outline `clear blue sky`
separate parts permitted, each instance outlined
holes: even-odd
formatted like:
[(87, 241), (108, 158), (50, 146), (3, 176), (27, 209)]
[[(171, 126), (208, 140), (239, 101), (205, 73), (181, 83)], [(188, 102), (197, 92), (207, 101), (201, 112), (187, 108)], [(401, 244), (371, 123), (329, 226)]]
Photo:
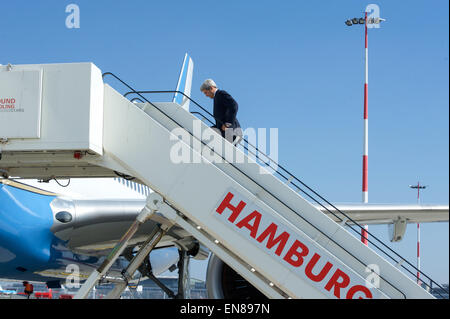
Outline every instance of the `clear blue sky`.
[[(367, 4), (376, 3), (387, 20), (380, 29), (369, 30), (369, 203), (416, 203), (416, 193), (407, 187), (418, 181), (429, 186), (422, 194), (422, 202), (448, 204), (449, 192), (449, 73), (449, 33), (448, 1), (283, 1), (119, 1), (85, 0), (9, 1), (1, 0), (0, 39), (0, 63), (20, 64), (93, 61), (103, 72), (113, 71), (138, 89), (168, 90), (174, 89), (184, 53), (189, 51), (195, 62), (192, 97), (211, 109), (211, 102), (197, 90), (205, 78), (214, 78), (219, 86), (232, 94), (240, 105), (238, 117), (243, 127), (279, 128), (279, 161), (333, 203), (361, 201), (361, 177), (363, 129), (364, 35), (362, 26), (347, 27), (343, 22), (348, 18), (361, 16)], [(422, 224), (422, 269), (440, 282), (449, 282), (449, 223)], [(410, 225), (403, 243), (390, 245), (410, 260), (415, 261), (415, 225)], [(65, 7), (71, 3), (79, 5), (81, 12), (81, 29), (67, 29)], [(370, 231), (387, 240), (387, 226), (371, 226)]]

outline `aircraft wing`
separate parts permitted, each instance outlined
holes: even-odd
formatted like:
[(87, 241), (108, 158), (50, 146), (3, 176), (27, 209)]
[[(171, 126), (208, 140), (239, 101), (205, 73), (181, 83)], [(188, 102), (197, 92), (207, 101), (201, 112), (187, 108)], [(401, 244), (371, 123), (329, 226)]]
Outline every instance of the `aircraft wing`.
[[(344, 213), (354, 221), (360, 224), (368, 225), (371, 224), (390, 224), (399, 219), (405, 219), (409, 223), (440, 222), (449, 222), (449, 205), (431, 205), (391, 204), (339, 204), (341, 205), (333, 205)], [(329, 212), (323, 207), (317, 207), (335, 221), (341, 221), (336, 216), (343, 217), (335, 208), (327, 206)]]

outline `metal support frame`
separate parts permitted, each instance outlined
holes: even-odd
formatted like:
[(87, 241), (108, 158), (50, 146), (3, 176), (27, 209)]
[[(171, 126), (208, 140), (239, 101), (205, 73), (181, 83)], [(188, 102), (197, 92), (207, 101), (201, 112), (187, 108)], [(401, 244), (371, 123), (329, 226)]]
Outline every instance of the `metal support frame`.
[[(170, 299), (175, 299), (176, 297), (175, 293), (161, 282), (156, 276), (154, 276), (150, 259), (150, 255), (147, 259), (146, 257), (140, 266), (139, 265), (138, 271), (141, 273), (142, 277), (146, 277), (152, 281), (168, 295)], [(125, 257), (127, 258), (130, 263), (133, 258), (133, 256), (131, 250)], [(122, 280), (124, 280), (123, 277)]]
[(145, 273), (145, 275), (167, 294), (169, 298), (174, 299), (191, 299), (190, 290), (190, 282), (189, 265), (190, 259), (189, 252), (183, 249), (179, 249), (180, 258), (177, 264), (178, 272), (178, 283), (177, 294), (176, 294), (156, 277), (155, 277), (151, 271)]
[(173, 291), (166, 286), (156, 277), (152, 274), (149, 274), (148, 276), (150, 280), (151, 280), (166, 293), (169, 297), (169, 298), (174, 299), (178, 297), (173, 293)]
[(132, 280), (134, 274), (139, 267), (145, 260), (153, 249), (170, 228), (171, 226), (164, 225), (157, 228), (149, 237), (131, 261), (127, 267), (122, 273), (124, 281), (116, 284), (114, 288), (106, 297), (106, 299), (118, 299), (127, 286), (129, 281)]
[[(145, 272), (145, 275), (152, 280), (171, 298), (186, 299), (190, 299), (190, 284), (189, 267), (190, 257), (187, 250), (180, 248), (180, 259), (178, 263), (179, 274), (177, 295), (175, 294), (163, 284), (152, 274), (151, 270), (145, 271), (142, 267), (150, 253), (175, 222), (175, 219), (170, 219), (171, 223), (162, 225), (156, 228), (148, 237), (134, 257), (128, 254), (128, 259), (131, 259), (126, 269), (122, 270), (122, 278), (115, 280), (115, 285), (112, 291), (106, 297), (106, 299), (118, 299), (133, 278), (135, 272), (139, 269)], [(86, 299), (91, 291), (95, 286), (107, 273), (116, 260), (124, 253), (129, 241), (137, 231), (139, 227), (153, 215), (156, 211), (160, 211), (163, 206), (167, 209), (167, 205), (163, 203), (163, 199), (158, 193), (153, 193), (148, 196), (146, 205), (136, 219), (99, 268), (94, 270), (75, 296), (74, 299)]]
[(91, 290), (102, 277), (106, 274), (117, 259), (122, 254), (130, 240), (142, 224), (146, 221), (159, 209), (163, 199), (158, 193), (152, 193), (147, 197), (147, 201), (145, 206), (137, 217), (134, 223), (130, 227), (117, 244), (98, 269), (94, 270), (74, 297), (74, 299), (86, 299), (88, 296)]

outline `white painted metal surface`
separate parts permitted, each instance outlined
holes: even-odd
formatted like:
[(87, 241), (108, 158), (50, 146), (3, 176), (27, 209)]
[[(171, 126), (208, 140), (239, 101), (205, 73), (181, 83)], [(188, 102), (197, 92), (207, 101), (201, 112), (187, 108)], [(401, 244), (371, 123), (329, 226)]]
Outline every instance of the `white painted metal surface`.
[(17, 70), (13, 69), (9, 71), (4, 67), (0, 67), (0, 136), (3, 138), (40, 138), (41, 109), (42, 89), (42, 69)]
[[(50, 151), (73, 150), (88, 150), (102, 155), (103, 121), (103, 84), (101, 72), (93, 63), (71, 63), (69, 64), (15, 65), (8, 72), (6, 66), (0, 67), (0, 98), (16, 97), (18, 107), (25, 109), (24, 116), (16, 119), (12, 118), (12, 114), (0, 112), (0, 138), (9, 138), (8, 144), (2, 145), (2, 151), (27, 151), (46, 150)], [(2, 85), (11, 81), (15, 83), (23, 81), (17, 86)], [(38, 88), (40, 84), (37, 79), (42, 74), (42, 89)], [(40, 133), (37, 129), (37, 123), (40, 123)], [(23, 140), (12, 139), (17, 137), (26, 138)], [(38, 105), (41, 105), (42, 111), (38, 112)], [(34, 113), (34, 118), (28, 118)], [(26, 120), (19, 123), (15, 121)]]
[[(240, 164), (216, 164), (205, 160), (207, 152), (198, 141), (191, 140), (184, 144), (170, 132), (179, 125), (193, 133), (196, 118), (174, 103), (160, 103), (156, 105), (166, 113), (166, 116), (149, 104), (144, 106), (145, 112), (128, 101), (106, 84), (105, 89), (104, 155), (96, 165), (107, 166), (107, 162), (116, 162), (164, 196), (168, 202), (216, 240), (243, 260), (235, 270), (242, 274), (242, 268), (251, 267), (288, 295), (295, 298), (319, 298), (352, 296), (352, 288), (360, 285), (369, 275), (366, 265), (377, 264), (381, 273), (380, 288), (373, 290), (373, 296), (386, 296), (392, 298), (427, 298), (431, 296), (393, 266), (374, 252), (272, 175), (261, 173), (261, 167), (250, 159)], [(309, 250), (322, 253), (321, 266), (328, 262), (334, 265), (319, 284), (298, 275), (298, 271), (303, 272), (314, 254), (306, 254), (303, 264), (295, 268), (283, 259), (275, 258), (267, 249), (263, 250), (253, 238), (243, 236), (231, 227), (227, 227), (214, 215), (218, 204), (228, 189), (233, 189), (250, 203), (257, 205), (281, 225), (289, 225), (292, 237), (302, 241)], [(175, 147), (187, 150), (193, 158), (201, 159), (200, 163), (174, 163), (169, 156)], [(345, 272), (350, 282), (340, 290), (332, 285), (334, 275), (340, 275), (338, 269)], [(200, 122), (200, 131), (196, 136), (207, 136), (209, 128)], [(344, 270), (338, 267), (341, 261), (345, 265)], [(364, 297), (360, 290), (356, 297)], [(245, 155), (234, 153), (229, 156)], [(321, 271), (319, 265), (314, 271)], [(286, 244), (285, 254), (290, 245)]]

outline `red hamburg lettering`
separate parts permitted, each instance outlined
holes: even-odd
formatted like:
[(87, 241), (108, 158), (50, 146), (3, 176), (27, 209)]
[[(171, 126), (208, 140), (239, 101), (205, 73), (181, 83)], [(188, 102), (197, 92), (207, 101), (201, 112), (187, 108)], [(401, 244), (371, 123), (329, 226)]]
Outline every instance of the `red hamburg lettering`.
[[(340, 298), (340, 289), (343, 288), (347, 287), (350, 282), (350, 280), (349, 276), (339, 269), (338, 268), (325, 287), (326, 290), (330, 291), (333, 286), (335, 287), (334, 290), (334, 295), (338, 298)], [(340, 282), (338, 281), (339, 277), (340, 278), (344, 279)]]
[[(351, 287), (347, 293), (346, 298), (347, 299), (352, 299), (356, 292), (360, 291), (364, 293), (367, 299), (372, 299), (373, 297), (371, 292), (367, 287), (360, 285), (356, 285), (352, 287)], [(364, 299), (364, 298), (360, 296), (359, 299)]]
[(327, 262), (318, 275), (313, 275), (312, 271), (314, 267), (317, 263), (321, 256), (319, 254), (315, 253), (311, 260), (308, 263), (305, 269), (305, 274), (306, 272), (307, 277), (313, 281), (318, 282), (322, 281), (324, 278), (328, 273), (332, 267), (334, 265), (329, 262)]
[(222, 214), (225, 208), (229, 208), (232, 212), (232, 213), (228, 219), (230, 222), (234, 223), (234, 222), (241, 212), (246, 205), (246, 203), (242, 201), (239, 203), (237, 207), (235, 207), (229, 203), (234, 196), (230, 191), (215, 212)]
[[(258, 211), (254, 210), (251, 214), (244, 218), (238, 223), (235, 225), (239, 228), (245, 227), (251, 231), (251, 237), (256, 238), (257, 233), (261, 219), (261, 215)], [(255, 220), (252, 226), (249, 222), (254, 219), (256, 219)]]
[[(303, 257), (304, 257), (308, 254), (309, 250), (304, 244), (297, 240), (295, 240), (295, 241), (285, 256), (284, 259), (286, 261), (290, 264), (295, 267), (298, 267), (302, 265), (303, 261)], [(297, 258), (295, 261), (292, 257), (295, 255)], [(298, 248), (302, 248), (301, 252), (297, 251)]]
[(268, 235), (269, 237), (266, 247), (270, 249), (278, 243), (278, 246), (275, 252), (278, 256), (280, 256), (289, 238), (289, 234), (287, 232), (283, 232), (282, 234), (275, 238), (276, 231), (278, 226), (276, 224), (272, 223), (271, 224), (257, 239), (258, 242), (263, 242)]

